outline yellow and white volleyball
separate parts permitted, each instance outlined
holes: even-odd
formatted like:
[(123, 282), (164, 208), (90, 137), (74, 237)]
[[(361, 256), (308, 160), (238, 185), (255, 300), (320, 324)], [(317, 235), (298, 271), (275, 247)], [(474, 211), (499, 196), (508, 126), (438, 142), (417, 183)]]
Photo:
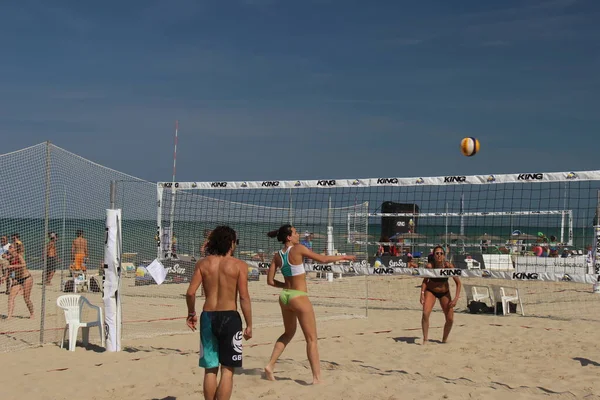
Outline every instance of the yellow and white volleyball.
[(460, 149), (461, 147), (461, 151), (464, 156), (470, 157), (474, 155), (479, 152), (480, 148), (480, 144), (478, 140), (478, 139), (471, 137), (467, 137), (462, 139)]
[(377, 259), (374, 264), (374, 268), (380, 268), (382, 264), (380, 260), (378, 259)]

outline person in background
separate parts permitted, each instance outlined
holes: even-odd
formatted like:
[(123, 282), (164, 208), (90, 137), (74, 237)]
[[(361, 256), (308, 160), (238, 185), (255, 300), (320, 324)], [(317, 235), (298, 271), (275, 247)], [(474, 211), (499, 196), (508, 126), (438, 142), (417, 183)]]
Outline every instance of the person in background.
[[(304, 246), (312, 251), (313, 247), (312, 238), (313, 238), (313, 234), (308, 231), (305, 231), (304, 234), (303, 238), (300, 242), (300, 244), (304, 245)], [(311, 263), (313, 259), (308, 258), (304, 258), (303, 261), (305, 263)]]
[(176, 259), (178, 258), (177, 253), (177, 238), (174, 233), (173, 233), (171, 241), (171, 253), (172, 257)]
[(8, 268), (14, 272), (15, 276), (9, 292), (8, 306), (7, 319), (12, 319), (16, 297), (22, 292), (24, 299), (30, 314), (30, 319), (34, 319), (34, 307), (30, 297), (33, 285), (33, 278), (27, 267), (22, 255), (17, 250), (17, 249), (13, 243), (9, 248), (9, 264)]
[(0, 237), (0, 284), (5, 278), (6, 282), (6, 294), (8, 295), (10, 290), (11, 282), (10, 273), (8, 268), (9, 262), (8, 258), (10, 253), (8, 252), (11, 243), (8, 243), (8, 237), (4, 235), (4, 236)]
[(42, 279), (44, 280), (46, 285), (50, 285), (53, 277), (56, 271), (58, 265), (57, 248), (56, 250), (57, 239), (57, 235), (53, 232), (49, 232), (49, 241), (46, 246), (45, 250), (46, 254), (46, 260), (47, 268)]
[(72, 259), (72, 265), (71, 272), (74, 273), (85, 272), (86, 270), (85, 261), (88, 257), (88, 246), (87, 241), (84, 237), (84, 233), (83, 230), (77, 230), (75, 238), (72, 243), (71, 255)]
[(390, 240), (388, 236), (382, 235), (380, 238), (380, 243), (377, 254), (378, 257), (385, 256), (392, 256), (392, 252), (391, 247), (389, 244)]
[(407, 267), (410, 268), (418, 268), (418, 264), (414, 259), (412, 254), (411, 253), (407, 253)]
[(23, 258), (24, 261), (25, 259), (25, 249), (23, 244), (21, 240), (20, 239), (20, 234), (18, 233), (13, 233), (12, 236), (12, 244), (19, 255), (20, 254)]
[(208, 243), (210, 235), (212, 231), (209, 229), (205, 229), (203, 233), (204, 242), (203, 243), (200, 249), (201, 257), (205, 257), (206, 255), (206, 247)]
[(313, 244), (312, 245), (313, 234), (308, 231), (306, 231), (305, 230), (303, 239), (300, 242), (300, 243), (309, 249), (312, 250)]

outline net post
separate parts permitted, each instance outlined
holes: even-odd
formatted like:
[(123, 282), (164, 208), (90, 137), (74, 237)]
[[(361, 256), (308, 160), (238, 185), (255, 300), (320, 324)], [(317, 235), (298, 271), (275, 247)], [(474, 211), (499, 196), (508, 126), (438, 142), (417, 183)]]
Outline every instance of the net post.
[(171, 205), (169, 215), (169, 228), (168, 232), (167, 245), (166, 243), (168, 249), (167, 253), (169, 258), (173, 258), (173, 237), (175, 236), (174, 225), (174, 218), (176, 198), (176, 189), (178, 185), (176, 183), (172, 183), (171, 196)]
[(599, 294), (600, 294), (600, 283), (598, 280), (600, 272), (600, 190), (598, 190), (597, 195), (597, 201), (596, 212), (594, 218), (593, 224), (594, 228), (594, 242), (592, 250), (592, 264), (593, 272), (596, 276), (597, 281), (593, 287), (593, 292)]
[[(66, 210), (67, 212), (66, 204), (67, 194), (66, 185), (63, 185), (63, 189), (62, 212), (62, 218), (61, 237), (66, 237)], [(60, 252), (62, 260), (66, 259), (65, 252), (65, 242), (63, 239), (61, 242), (61, 248)], [(62, 289), (65, 277), (63, 273), (63, 268), (61, 268), (61, 272), (60, 277), (61, 281), (60, 283)]]
[(367, 274), (365, 274), (365, 317), (368, 318), (369, 302), (369, 275)]
[[(367, 201), (364, 206), (365, 230), (364, 250), (365, 256), (365, 260), (368, 260), (368, 247), (369, 237), (369, 201)], [(365, 317), (368, 318), (369, 310), (369, 275), (365, 273), (365, 294), (366, 292), (365, 301)]]
[(157, 258), (160, 259), (162, 258), (161, 253), (162, 239), (163, 235), (162, 228), (162, 210), (163, 186), (159, 183), (157, 183), (157, 224), (156, 222), (157, 229), (155, 239), (157, 246)]
[(574, 231), (573, 220), (573, 210), (568, 210), (569, 221), (568, 232), (568, 245), (573, 247), (574, 243), (574, 234), (573, 229)]
[(116, 181), (111, 181), (110, 188), (110, 208), (106, 210), (106, 231), (104, 255), (103, 298), (105, 308), (106, 350), (110, 352), (117, 352), (121, 350), (121, 339), (122, 335), (121, 322), (121, 303), (120, 299), (121, 285), (121, 259), (122, 249), (121, 210), (115, 208), (116, 190)]
[(560, 243), (565, 243), (564, 240), (565, 221), (566, 214), (566, 210), (563, 210), (561, 213), (561, 217), (560, 236)]
[[(51, 145), (49, 140), (46, 143), (45, 172), (45, 194), (44, 217), (44, 236), (42, 239), (42, 243), (44, 243), (48, 235), (49, 219), (50, 195), (50, 176), (51, 168), (50, 170)], [(44, 341), (45, 311), (46, 301), (46, 276), (48, 268), (47, 267), (47, 254), (46, 247), (44, 244), (43, 257), (42, 286), (42, 292), (40, 316), (40, 345), (43, 345)]]

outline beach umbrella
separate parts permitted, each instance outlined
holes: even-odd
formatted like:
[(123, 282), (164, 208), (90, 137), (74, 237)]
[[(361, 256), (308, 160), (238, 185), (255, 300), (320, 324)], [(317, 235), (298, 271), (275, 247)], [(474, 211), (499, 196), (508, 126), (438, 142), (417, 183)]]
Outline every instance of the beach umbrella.
[(466, 238), (466, 236), (450, 232), (450, 233), (446, 234), (442, 234), (438, 236), (441, 238), (443, 238), (447, 240), (465, 240)]
[(355, 239), (362, 239), (369, 238), (373, 238), (373, 236), (371, 235), (369, 235), (363, 232), (351, 232), (348, 234), (344, 234), (340, 235), (341, 237), (346, 238), (351, 237)]
[(539, 236), (523, 233), (522, 232), (518, 234), (511, 234), (509, 237), (509, 239), (514, 240), (537, 240)]
[[(313, 235), (313, 238), (316, 239), (322, 239), (326, 237), (327, 236), (319, 233), (310, 232), (311, 235)], [(305, 237), (305, 233), (303, 233), (299, 236), (301, 236), (301, 239)]]
[(391, 237), (390, 239), (422, 239), (427, 237), (427, 236), (423, 234), (410, 232), (405, 232), (407, 233), (398, 233)]
[(497, 236), (485, 234), (477, 237), (476, 240), (494, 240), (499, 241), (497, 240), (502, 240), (502, 238)]

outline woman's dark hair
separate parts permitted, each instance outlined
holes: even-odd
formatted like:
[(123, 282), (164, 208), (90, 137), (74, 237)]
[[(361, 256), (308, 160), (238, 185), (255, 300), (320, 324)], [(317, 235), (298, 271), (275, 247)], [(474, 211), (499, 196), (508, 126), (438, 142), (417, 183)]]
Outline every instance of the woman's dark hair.
[(279, 229), (271, 231), (267, 233), (267, 236), (271, 238), (277, 238), (278, 242), (285, 243), (290, 235), (292, 235), (292, 225), (290, 224), (284, 224), (286, 225), (282, 225)]
[(207, 244), (205, 248), (206, 254), (211, 255), (215, 255), (222, 256), (226, 255), (231, 248), (232, 244), (237, 241), (237, 236), (235, 230), (234, 230), (228, 226), (217, 226), (212, 232), (209, 236)]

